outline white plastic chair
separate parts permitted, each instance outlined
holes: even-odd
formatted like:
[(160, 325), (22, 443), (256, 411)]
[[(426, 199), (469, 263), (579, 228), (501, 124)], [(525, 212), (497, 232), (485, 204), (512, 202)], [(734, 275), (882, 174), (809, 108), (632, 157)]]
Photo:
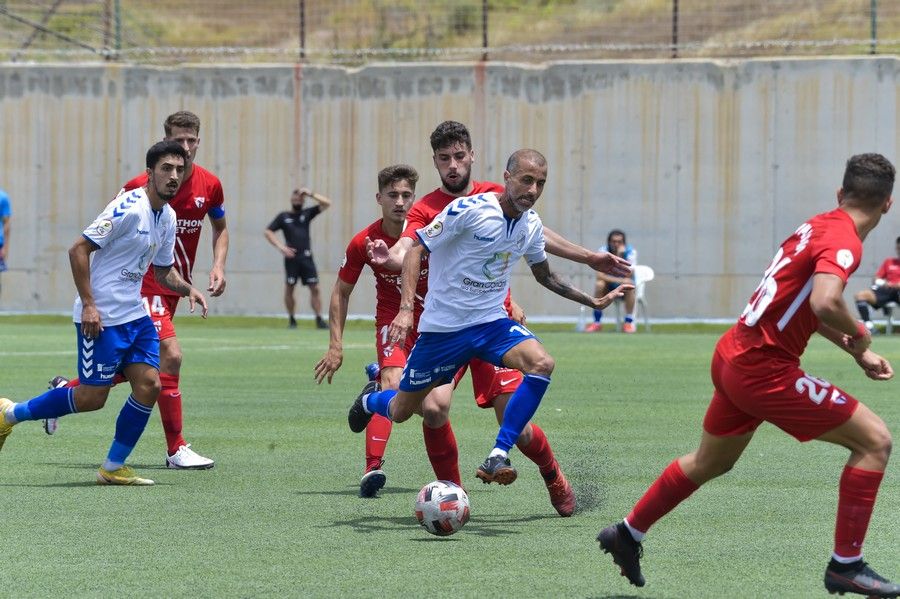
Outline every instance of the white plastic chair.
[[(649, 332), (651, 329), (645, 296), (645, 291), (646, 283), (653, 280), (655, 276), (653, 269), (649, 266), (645, 265), (634, 265), (633, 268), (636, 300), (635, 305), (635, 315), (637, 319), (639, 313), (643, 317), (645, 329)], [(624, 299), (618, 299), (614, 302), (616, 313), (616, 327), (617, 331), (622, 331), (623, 318), (621, 305), (624, 303)]]
[(898, 303), (894, 302), (889, 302), (883, 306), (882, 309), (886, 317), (886, 328), (885, 330), (887, 335), (891, 335), (893, 332), (893, 320), (894, 312), (898, 307)]

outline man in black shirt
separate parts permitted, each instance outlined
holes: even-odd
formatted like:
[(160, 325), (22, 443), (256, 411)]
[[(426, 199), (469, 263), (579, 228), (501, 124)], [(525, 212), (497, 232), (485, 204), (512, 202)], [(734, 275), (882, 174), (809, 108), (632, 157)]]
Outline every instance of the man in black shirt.
[[(309, 287), (311, 307), (315, 315), (316, 325), (318, 329), (327, 329), (328, 325), (321, 316), (321, 301), (319, 292), (317, 271), (312, 257), (310, 240), (309, 223), (316, 216), (331, 205), (331, 199), (305, 188), (293, 190), (291, 198), (292, 210), (279, 213), (264, 232), (266, 239), (283, 254), (286, 276), (284, 299), (289, 318), (289, 328), (296, 328), (294, 289), (298, 279), (304, 285)], [(304, 199), (307, 195), (318, 204), (304, 209)], [(285, 243), (281, 244), (275, 232), (279, 230), (283, 232)]]

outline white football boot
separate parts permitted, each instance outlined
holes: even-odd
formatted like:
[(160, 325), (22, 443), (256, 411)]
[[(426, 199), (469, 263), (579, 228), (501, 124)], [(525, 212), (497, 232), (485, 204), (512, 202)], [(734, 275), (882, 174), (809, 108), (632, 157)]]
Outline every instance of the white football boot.
[(167, 468), (176, 469), (208, 469), (214, 467), (214, 461), (200, 455), (191, 449), (191, 444), (181, 445), (175, 455), (167, 456), (166, 461)]

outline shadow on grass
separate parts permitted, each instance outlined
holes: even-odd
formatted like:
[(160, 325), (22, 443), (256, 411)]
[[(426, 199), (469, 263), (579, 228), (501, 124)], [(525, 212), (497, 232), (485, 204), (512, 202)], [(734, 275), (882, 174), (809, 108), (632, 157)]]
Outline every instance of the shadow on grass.
[[(43, 462), (38, 465), (62, 468), (75, 469), (88, 469), (97, 470), (102, 462), (97, 462), (90, 464), (78, 463)], [(139, 464), (127, 463), (127, 465), (137, 470), (167, 470), (166, 465), (160, 465), (156, 463), (152, 464)]]
[[(0, 483), (0, 487), (38, 488), (70, 488), (93, 487), (101, 488), (114, 487), (130, 488), (130, 485), (100, 485), (93, 479), (91, 480), (41, 484), (29, 483)], [(165, 484), (161, 484), (157, 481), (154, 486), (166, 486)]]
[[(298, 495), (311, 495), (334, 496), (359, 496), (359, 486), (352, 486), (344, 490), (312, 491), (299, 491), (295, 493)], [(399, 487), (386, 487), (379, 490), (377, 496), (370, 498), (359, 498), (367, 501), (379, 499), (381, 495), (410, 494), (415, 495), (420, 490), (418, 489)]]
[[(533, 516), (516, 517), (478, 516), (469, 521), (462, 530), (462, 534), (492, 537), (521, 534), (521, 525), (528, 522), (558, 518), (554, 515), (531, 515)], [(370, 515), (352, 519), (344, 519), (320, 526), (320, 528), (348, 528), (359, 533), (397, 532), (398, 528), (420, 529), (421, 527), (412, 516), (392, 517), (382, 517)], [(432, 536), (422, 530), (422, 535), (409, 539), (414, 542), (455, 541), (454, 537), (442, 537)]]

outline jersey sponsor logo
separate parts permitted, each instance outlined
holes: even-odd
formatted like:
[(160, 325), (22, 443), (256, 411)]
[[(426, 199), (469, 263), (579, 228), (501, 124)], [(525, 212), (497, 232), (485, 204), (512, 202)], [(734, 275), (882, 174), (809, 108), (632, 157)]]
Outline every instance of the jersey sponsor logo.
[(479, 234), (474, 234), (474, 238), (479, 241), (488, 242), (493, 242), (497, 239), (493, 237), (484, 237), (477, 235)]
[(203, 219), (177, 219), (176, 228), (176, 233), (181, 234), (192, 234), (198, 232), (201, 228), (203, 223)]
[(144, 273), (142, 272), (131, 272), (126, 269), (122, 269), (120, 273), (123, 279), (133, 282), (139, 282), (143, 279)]
[(202, 196), (197, 196), (199, 197), (195, 197), (194, 202), (197, 208), (202, 208), (205, 202), (206, 198)]
[(424, 232), (427, 238), (434, 238), (440, 235), (443, 229), (443, 225), (442, 221), (434, 221), (425, 228)]
[(105, 219), (97, 223), (95, 227), (95, 234), (99, 237), (105, 237), (112, 232), (113, 228), (113, 224), (111, 220)]
[(492, 257), (485, 262), (482, 266), (482, 272), (489, 280), (493, 281), (506, 273), (508, 269), (511, 256), (511, 252), (495, 252)]
[(855, 260), (853, 254), (850, 250), (846, 249), (842, 249), (837, 251), (836, 258), (838, 264), (845, 270), (846, 270), (852, 266)]
[(137, 231), (138, 234), (143, 235), (149, 235), (150, 233), (149, 231), (143, 230), (138, 228)]
[(506, 289), (507, 283), (506, 279), (493, 281), (478, 281), (465, 276), (462, 281), (463, 285), (463, 291), (473, 291), (481, 293), (503, 291)]

